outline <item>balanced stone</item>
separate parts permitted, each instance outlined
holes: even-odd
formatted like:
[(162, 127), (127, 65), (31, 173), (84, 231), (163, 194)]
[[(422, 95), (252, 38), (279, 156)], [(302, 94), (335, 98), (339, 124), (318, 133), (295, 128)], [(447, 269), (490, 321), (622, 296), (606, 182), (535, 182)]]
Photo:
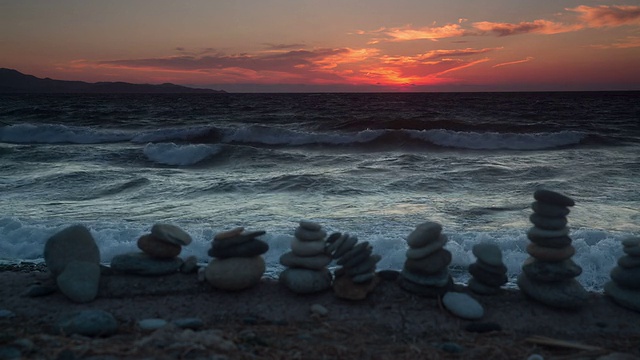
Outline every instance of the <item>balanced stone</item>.
[(538, 201), (532, 203), (532, 209), (538, 214), (542, 216), (551, 217), (564, 217), (569, 214), (570, 210), (566, 207), (556, 205)]
[(550, 190), (544, 189), (539, 189), (534, 192), (534, 199), (539, 201), (556, 205), (561, 206), (568, 206), (570, 207), (575, 205), (574, 200), (564, 195)]
[(436, 287), (440, 287), (444, 286), (448, 283), (451, 278), (448, 268), (443, 268), (440, 272), (430, 275), (424, 275), (415, 273), (409, 269), (408, 270), (405, 264), (401, 272), (401, 276), (407, 279), (416, 284), (425, 286)]
[(565, 227), (561, 229), (556, 230), (552, 230), (542, 229), (534, 226), (529, 229), (527, 233), (527, 237), (531, 240), (536, 239), (556, 238), (566, 236), (569, 234), (569, 228)]
[(634, 268), (640, 267), (640, 257), (638, 256), (634, 256), (626, 255), (619, 258), (617, 264), (621, 267), (629, 269)]
[(481, 318), (484, 314), (484, 310), (480, 303), (467, 294), (456, 292), (448, 292), (442, 297), (442, 302), (445, 307), (455, 315), (463, 319), (476, 320)]
[(172, 258), (178, 256), (182, 250), (182, 246), (176, 244), (160, 240), (151, 235), (143, 235), (137, 240), (137, 245), (141, 250), (150, 255), (157, 258)]
[(317, 230), (310, 230), (302, 227), (298, 227), (295, 231), (294, 236), (302, 241), (306, 241), (313, 242), (323, 240), (326, 236), (326, 231), (321, 229)]
[(418, 225), (409, 235), (407, 239), (408, 245), (413, 248), (418, 248), (423, 247), (434, 241), (438, 240), (442, 230), (442, 226), (438, 223), (434, 222), (426, 222)]
[(626, 237), (622, 242), (623, 247), (627, 248), (628, 247), (640, 247), (640, 237)]
[(127, 253), (114, 256), (111, 262), (111, 268), (116, 271), (130, 274), (143, 275), (163, 275), (175, 273), (177, 272), (182, 264), (182, 259), (178, 258), (166, 259), (160, 259), (154, 258), (144, 253), (135, 252), (133, 253)]
[(584, 288), (574, 279), (554, 282), (535, 282), (530, 280), (523, 271), (517, 278), (517, 283), (520, 289), (528, 296), (546, 305), (553, 307), (572, 309), (576, 309), (583, 305), (588, 298), (588, 294)]
[(301, 228), (312, 231), (320, 231), (321, 229), (321, 225), (317, 223), (311, 221), (305, 220), (303, 220), (299, 222), (300, 229)]
[(419, 248), (409, 248), (406, 253), (406, 257), (410, 259), (418, 259), (423, 258), (431, 254), (440, 249), (445, 245), (448, 240), (446, 235), (441, 234), (437, 240), (423, 247)]
[(223, 290), (236, 291), (246, 289), (257, 285), (265, 271), (266, 267), (264, 260), (261, 256), (256, 256), (252, 257), (237, 257), (222, 259), (212, 259), (205, 270), (205, 279), (213, 286)]
[(560, 249), (542, 247), (534, 243), (530, 243), (527, 247), (527, 252), (532, 256), (539, 260), (543, 261), (554, 262), (565, 260), (571, 258), (575, 253), (575, 248), (570, 245)]
[(339, 247), (349, 238), (349, 234), (342, 234), (338, 232), (339, 233), (334, 233), (332, 234), (326, 239), (325, 244), (325, 252), (328, 254), (334, 254)]
[(375, 272), (376, 264), (381, 260), (381, 256), (377, 254), (373, 255), (367, 256), (364, 261), (352, 267), (347, 267), (347, 265), (344, 266), (346, 270), (346, 274), (351, 277), (363, 274)]
[(279, 282), (293, 292), (300, 294), (308, 294), (328, 290), (331, 286), (332, 276), (328, 269), (314, 270), (299, 268), (289, 268), (280, 273)]
[(235, 236), (224, 236), (226, 237), (216, 239), (214, 236), (212, 247), (214, 243), (216, 247), (221, 248), (225, 248), (237, 246), (246, 242), (253, 240), (258, 237), (266, 234), (266, 231), (260, 231), (244, 232), (236, 234)]
[(438, 297), (443, 295), (450, 290), (453, 286), (453, 281), (451, 277), (449, 277), (449, 282), (442, 287), (426, 286), (421, 285), (413, 282), (401, 275), (399, 278), (399, 282), (400, 287), (407, 291), (421, 296), (430, 297)]
[(497, 245), (493, 244), (485, 243), (480, 243), (473, 246), (472, 253), (481, 261), (489, 265), (494, 266), (503, 266), (502, 253)]
[(357, 236), (350, 236), (346, 233), (346, 237), (342, 243), (336, 248), (335, 252), (333, 252), (333, 259), (337, 259), (341, 257), (354, 247), (358, 241), (358, 240)]
[(507, 271), (507, 267), (503, 264), (499, 266), (495, 266), (491, 265), (488, 264), (479, 259), (475, 262), (477, 266), (487, 272), (494, 274), (505, 274)]
[(482, 295), (494, 295), (500, 292), (501, 288), (499, 287), (486, 285), (476, 279), (472, 277), (469, 281), (468, 284), (468, 288), (474, 292), (474, 293)]
[(359, 284), (368, 282), (373, 279), (375, 278), (375, 272), (370, 272), (368, 273), (367, 273), (356, 275), (351, 278), (354, 283), (358, 283)]
[(80, 303), (85, 303), (94, 300), (97, 296), (100, 279), (100, 265), (95, 263), (82, 261), (70, 261), (63, 271), (56, 277), (56, 282), (60, 290), (66, 297), (75, 302)]
[(612, 269), (610, 275), (612, 280), (620, 287), (637, 290), (640, 289), (640, 268), (627, 269), (617, 266)]
[(419, 259), (406, 259), (405, 266), (413, 272), (419, 274), (423, 274), (427, 275), (432, 274), (439, 272), (442, 268), (446, 267), (451, 263), (452, 257), (451, 252), (442, 248), (431, 254), (426, 257)]
[(640, 257), (640, 246), (625, 246), (622, 251), (628, 255), (633, 256)]
[(315, 256), (324, 253), (325, 249), (325, 245), (324, 241), (303, 241), (296, 237), (294, 237), (291, 242), (291, 249), (293, 253), (299, 256)]
[(166, 241), (177, 245), (184, 246), (188, 245), (193, 241), (190, 235), (177, 226), (170, 224), (154, 224), (151, 230), (151, 234), (158, 239)]
[(355, 246), (341, 257), (337, 262), (338, 265), (342, 265), (346, 267), (353, 266), (365, 260), (372, 252), (372, 248), (369, 243), (365, 241)]
[(615, 302), (624, 307), (635, 311), (640, 313), (640, 290), (636, 290), (628, 289), (618, 286), (614, 281), (610, 281), (605, 284), (604, 288), (605, 294), (611, 297)]
[(542, 247), (553, 248), (564, 248), (572, 243), (572, 239), (568, 236), (560, 236), (562, 237), (546, 238), (530, 238), (529, 240), (534, 243)]
[(568, 280), (579, 276), (582, 272), (582, 268), (570, 259), (559, 262), (550, 262), (538, 261), (534, 258), (530, 257), (523, 264), (522, 269), (531, 281), (550, 282)]
[(198, 261), (197, 257), (192, 255), (185, 258), (179, 269), (180, 272), (186, 274), (196, 273), (198, 270)]
[(316, 270), (320, 270), (327, 266), (331, 262), (332, 258), (325, 254), (321, 254), (314, 256), (308, 256), (304, 257), (296, 255), (292, 252), (287, 252), (279, 258), (281, 264), (287, 267), (296, 268), (304, 268)]
[(475, 263), (469, 266), (469, 273), (476, 279), (482, 283), (490, 286), (499, 287), (505, 284), (508, 280), (506, 274), (500, 274), (500, 275), (486, 271)]
[(211, 248), (208, 252), (208, 255), (212, 257), (222, 258), (239, 257), (251, 257), (261, 255), (267, 252), (270, 246), (264, 241), (255, 238), (248, 241), (229, 247), (221, 247), (218, 245), (220, 241), (214, 241)]
[(556, 230), (564, 228), (567, 225), (568, 221), (566, 217), (552, 217), (542, 216), (536, 213), (532, 213), (530, 216), (530, 220), (536, 227), (544, 229), (552, 230)]
[(214, 241), (218, 240), (222, 240), (239, 236), (244, 231), (244, 227), (236, 227), (236, 228), (226, 231), (218, 233), (214, 236)]
[(64, 229), (50, 237), (45, 244), (44, 253), (45, 263), (52, 274), (57, 275), (62, 272), (69, 262), (74, 261), (82, 261), (97, 264), (100, 262), (100, 255), (98, 247), (94, 239), (88, 229), (81, 225), (76, 225)]
[(110, 335), (116, 333), (118, 328), (117, 320), (108, 312), (101, 310), (83, 310), (79, 311), (63, 314), (56, 324), (57, 328), (63, 333), (67, 335), (78, 334), (88, 336)]

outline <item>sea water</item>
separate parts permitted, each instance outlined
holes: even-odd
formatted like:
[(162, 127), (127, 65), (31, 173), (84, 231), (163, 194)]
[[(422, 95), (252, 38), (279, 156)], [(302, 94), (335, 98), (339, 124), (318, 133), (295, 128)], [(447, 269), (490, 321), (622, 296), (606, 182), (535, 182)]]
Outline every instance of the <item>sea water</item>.
[(584, 271), (577, 279), (588, 289), (600, 292), (622, 251), (621, 239), (640, 234), (640, 92), (568, 93), (209, 94), (203, 95), (0, 95), (0, 210), (0, 261), (42, 261), (45, 239), (67, 226), (82, 223), (89, 228), (100, 248), (102, 261), (107, 264), (117, 254), (137, 250), (136, 240), (158, 222), (173, 223), (183, 228), (195, 239), (180, 256), (194, 255), (205, 264), (213, 235), (241, 225), (248, 230), (265, 230), (270, 249), (265, 255), (268, 276), (276, 277), (283, 268), (277, 260), (287, 250), (299, 221), (305, 219), (320, 223), (329, 232), (347, 232), (371, 243), (375, 252), (382, 256), (378, 269), (401, 269), (405, 258), (407, 235), (424, 220), (441, 222), (449, 241), (445, 247), (453, 253), (451, 268), (457, 283), (468, 281), (467, 266), (475, 261), (471, 248), (481, 242), (495, 243), (501, 248), (512, 287), (525, 259), (532, 195), (537, 188), (548, 188), (572, 197), (577, 202), (568, 217), (576, 253), (574, 259)]

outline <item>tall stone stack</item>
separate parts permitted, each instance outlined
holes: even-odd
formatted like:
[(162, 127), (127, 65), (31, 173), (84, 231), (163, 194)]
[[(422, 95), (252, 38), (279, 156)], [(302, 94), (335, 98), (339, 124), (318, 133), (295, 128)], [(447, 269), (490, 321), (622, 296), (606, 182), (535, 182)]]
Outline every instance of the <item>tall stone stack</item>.
[(469, 266), (469, 272), (472, 276), (468, 284), (469, 289), (475, 293), (481, 295), (493, 295), (498, 293), (503, 285), (508, 281), (506, 273), (507, 269), (502, 260), (502, 253), (499, 247), (495, 244), (482, 243), (474, 245), (471, 252), (477, 257), (477, 261)]
[(183, 246), (189, 245), (192, 241), (191, 236), (179, 227), (172, 224), (167, 224), (159, 223), (152, 226), (150, 234), (142, 235), (137, 242), (137, 246), (143, 252), (131, 252), (118, 255), (112, 258), (111, 264), (111, 268), (116, 271), (130, 274), (141, 275), (163, 275), (177, 273), (184, 261), (178, 257)]
[(442, 296), (448, 291), (453, 288), (453, 281), (448, 268), (452, 258), (451, 253), (447, 250), (443, 248), (448, 240), (446, 236), (442, 233), (442, 226), (434, 222), (426, 222), (417, 226), (415, 230), (408, 236), (407, 241), (409, 248), (406, 253), (407, 259), (401, 272), (399, 282), (400, 286), (407, 291), (423, 296), (432, 297)]
[(332, 275), (326, 266), (331, 262), (331, 258), (325, 251), (325, 238), (327, 234), (319, 224), (309, 221), (301, 221), (298, 228), (295, 230), (294, 237), (291, 243), (291, 251), (286, 253), (281, 256), (280, 263), (288, 268), (279, 275), (279, 282), (293, 292), (300, 294), (308, 294), (327, 290), (331, 287)]
[(569, 207), (576, 205), (571, 198), (553, 191), (542, 189), (535, 191), (532, 207), (534, 213), (529, 217), (534, 226), (528, 231), (527, 236), (531, 242), (527, 247), (527, 251), (531, 257), (526, 260), (522, 267), (523, 272), (518, 276), (517, 283), (520, 289), (528, 296), (548, 306), (562, 308), (578, 308), (587, 300), (588, 294), (575, 278), (583, 271), (571, 258), (575, 253), (575, 248), (571, 245), (572, 239), (568, 236), (569, 230), (566, 217), (570, 212)]
[(357, 237), (348, 234), (334, 233), (327, 240), (326, 250), (334, 259), (338, 259), (337, 264), (342, 266), (335, 271), (335, 279), (333, 285), (334, 291), (337, 297), (352, 300), (362, 300), (374, 289), (378, 282), (375, 272), (377, 263), (381, 260), (381, 256), (377, 254), (372, 254), (372, 246), (367, 242), (363, 242), (356, 245), (357, 241)]
[(640, 312), (640, 237), (631, 237), (622, 241), (623, 249), (625, 255), (618, 259), (617, 266), (613, 268), (610, 274), (612, 280), (605, 284), (604, 290), (606, 295), (610, 296), (615, 302), (622, 306), (635, 311)]
[(247, 289), (258, 284), (266, 269), (266, 265), (262, 255), (268, 251), (269, 245), (264, 241), (257, 238), (267, 233), (264, 231), (245, 232), (243, 226), (234, 229), (216, 234), (207, 255), (215, 258), (210, 261), (205, 270), (205, 279), (213, 286), (221, 290), (236, 291)]

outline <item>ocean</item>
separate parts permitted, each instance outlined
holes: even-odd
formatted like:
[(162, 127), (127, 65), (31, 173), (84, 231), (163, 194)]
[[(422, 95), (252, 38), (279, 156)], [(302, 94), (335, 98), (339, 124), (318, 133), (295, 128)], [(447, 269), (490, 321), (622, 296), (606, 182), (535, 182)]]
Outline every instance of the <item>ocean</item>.
[(266, 276), (275, 277), (283, 270), (277, 259), (287, 250), (299, 220), (313, 220), (330, 232), (346, 232), (372, 244), (374, 252), (382, 256), (378, 269), (401, 269), (405, 258), (407, 235), (422, 221), (441, 222), (453, 259), (450, 267), (456, 282), (464, 283), (470, 278), (465, 268), (476, 260), (470, 249), (480, 241), (499, 244), (512, 287), (525, 259), (533, 191), (544, 187), (572, 197), (577, 202), (568, 217), (576, 253), (573, 259), (584, 271), (577, 279), (589, 290), (600, 292), (622, 251), (621, 239), (640, 235), (640, 92), (592, 92), (542, 93), (337, 93), (303, 94), (93, 95), (0, 95), (0, 262), (41, 261), (46, 238), (72, 224), (85, 224), (95, 237), (106, 265), (114, 255), (137, 250), (136, 240), (158, 222), (177, 224), (193, 236), (194, 242), (183, 249), (181, 256), (195, 255), (203, 265), (214, 234), (239, 226), (267, 231)]

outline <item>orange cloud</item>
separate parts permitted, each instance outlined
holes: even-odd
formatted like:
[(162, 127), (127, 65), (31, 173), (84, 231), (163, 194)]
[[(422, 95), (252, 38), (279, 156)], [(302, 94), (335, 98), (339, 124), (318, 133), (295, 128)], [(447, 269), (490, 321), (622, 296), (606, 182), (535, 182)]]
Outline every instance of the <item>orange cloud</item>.
[(586, 24), (589, 27), (597, 28), (602, 27), (616, 27), (624, 25), (640, 25), (640, 6), (625, 6), (611, 5), (613, 6), (603, 5), (594, 7), (582, 5), (575, 8), (567, 9), (567, 10), (579, 13), (580, 20)]
[(545, 20), (535, 20), (531, 22), (521, 22), (517, 24), (508, 23), (484, 22), (477, 22), (473, 23), (473, 27), (483, 32), (488, 32), (496, 34), (499, 36), (507, 36), (531, 33), (544, 34), (555, 34), (574, 31), (582, 29), (584, 27), (579, 24), (568, 25)]
[(534, 59), (533, 57), (527, 57), (527, 58), (520, 60), (513, 61), (509, 62), (500, 63), (493, 66), (491, 67), (495, 68), (499, 67), (512, 65), (529, 62), (530, 61)]
[(626, 49), (631, 48), (640, 47), (640, 36), (629, 36), (624, 39), (620, 40), (609, 45), (592, 45), (591, 48), (606, 49)]
[(414, 29), (409, 25), (402, 27), (388, 29), (384, 28), (369, 32), (360, 31), (359, 34), (366, 34), (381, 33), (387, 36), (383, 38), (376, 38), (369, 43), (377, 43), (381, 41), (388, 41), (393, 42), (419, 40), (428, 40), (437, 41), (438, 39), (464, 36), (467, 32), (458, 24), (448, 24), (440, 27), (425, 27)]

